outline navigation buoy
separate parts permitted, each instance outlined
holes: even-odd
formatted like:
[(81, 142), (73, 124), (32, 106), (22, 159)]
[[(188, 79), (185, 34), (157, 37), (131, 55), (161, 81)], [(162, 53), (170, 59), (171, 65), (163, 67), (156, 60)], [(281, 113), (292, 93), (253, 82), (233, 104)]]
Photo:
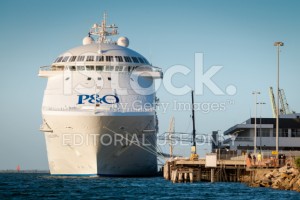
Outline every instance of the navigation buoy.
[(17, 172), (20, 172), (20, 165), (17, 165), (17, 169), (16, 167)]

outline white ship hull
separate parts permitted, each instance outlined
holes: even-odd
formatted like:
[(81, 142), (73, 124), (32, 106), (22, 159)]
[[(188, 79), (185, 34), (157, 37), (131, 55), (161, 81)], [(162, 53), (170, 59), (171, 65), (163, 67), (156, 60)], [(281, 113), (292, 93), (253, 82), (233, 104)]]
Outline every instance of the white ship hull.
[[(58, 175), (90, 175), (113, 176), (152, 176), (156, 174), (157, 170), (156, 143), (156, 133), (154, 130), (154, 116), (152, 112), (145, 115), (145, 113), (136, 113), (136, 115), (126, 116), (99, 116), (92, 114), (84, 114), (80, 113), (77, 115), (73, 113), (70, 115), (56, 111), (49, 111), (44, 113), (44, 118), (53, 132), (45, 132), (49, 166), (51, 174)], [(145, 127), (152, 128), (146, 130)], [(137, 137), (131, 137), (136, 134)]]
[[(140, 54), (128, 48), (129, 42), (127, 38), (121, 37), (116, 43), (106, 40), (106, 36), (117, 34), (116, 30), (110, 33), (106, 32), (106, 28), (116, 28), (115, 25), (106, 26), (105, 16), (101, 25), (94, 24), (88, 37), (83, 38), (83, 46), (78, 46), (63, 53), (53, 62), (51, 66), (41, 67), (38, 75), (48, 80), (44, 95), (42, 108), (43, 122), (41, 129), (45, 134), (50, 172), (57, 175), (94, 175), (117, 176), (147, 176), (156, 175), (157, 169), (156, 135), (158, 130), (157, 119), (155, 108), (157, 104), (155, 81), (163, 78), (161, 69), (153, 66)], [(98, 36), (96, 43), (91, 34)]]

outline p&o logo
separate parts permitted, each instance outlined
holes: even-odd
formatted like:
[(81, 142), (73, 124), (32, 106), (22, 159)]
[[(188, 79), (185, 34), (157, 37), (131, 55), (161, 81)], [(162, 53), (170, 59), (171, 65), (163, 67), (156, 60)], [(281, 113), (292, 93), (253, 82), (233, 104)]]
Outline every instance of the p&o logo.
[(102, 104), (102, 103), (109, 104), (114, 104), (119, 103), (119, 98), (117, 96), (113, 95), (106, 95), (102, 97), (99, 97), (101, 96), (95, 94), (91, 95), (83, 94), (85, 95), (78, 95), (78, 104), (83, 104), (88, 103), (93, 104), (97, 103)]

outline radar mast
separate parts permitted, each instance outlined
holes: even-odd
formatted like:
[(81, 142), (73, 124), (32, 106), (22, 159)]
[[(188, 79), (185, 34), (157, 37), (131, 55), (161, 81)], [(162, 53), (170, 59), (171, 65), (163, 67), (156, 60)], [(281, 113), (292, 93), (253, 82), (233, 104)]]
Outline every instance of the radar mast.
[(99, 38), (97, 38), (97, 42), (102, 43), (109, 43), (112, 41), (107, 39), (107, 36), (111, 36), (119, 34), (117, 30), (118, 28), (115, 24), (107, 25), (106, 24), (107, 15), (105, 11), (101, 24), (97, 24), (96, 22), (90, 30), (90, 34), (93, 35), (94, 35)]

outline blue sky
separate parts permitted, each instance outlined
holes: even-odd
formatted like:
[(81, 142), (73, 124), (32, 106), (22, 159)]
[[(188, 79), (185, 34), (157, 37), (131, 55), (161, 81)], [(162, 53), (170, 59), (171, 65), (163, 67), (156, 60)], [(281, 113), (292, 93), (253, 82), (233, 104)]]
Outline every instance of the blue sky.
[[(73, 0), (47, 1), (30, 0), (26, 1), (4, 0), (0, 2), (1, 46), (1, 69), (2, 75), (0, 80), (1, 94), (0, 103), (1, 107), (0, 124), (0, 169), (15, 168), (19, 163), (23, 169), (48, 169), (46, 151), (43, 134), (38, 130), (41, 123), (41, 106), (46, 80), (37, 77), (38, 67), (48, 65), (61, 53), (76, 46), (81, 45), (82, 38), (86, 36), (92, 24), (101, 20), (104, 11), (108, 12), (108, 21), (119, 26), (120, 35), (128, 37), (130, 41), (130, 47), (148, 58), (155, 66), (159, 66), (165, 71), (175, 65), (184, 65), (193, 71), (187, 77), (179, 74), (172, 79), (175, 85), (180, 86), (187, 84), (194, 88), (195, 73), (194, 54), (199, 53), (204, 53), (204, 67), (207, 71), (212, 65), (220, 65), (224, 67), (213, 78), (214, 82), (223, 90), (229, 85), (234, 85), (237, 89), (237, 93), (232, 96), (227, 95), (217, 96), (210, 91), (206, 89), (203, 95), (196, 95), (196, 102), (225, 102), (230, 99), (235, 103), (227, 106), (225, 111), (211, 112), (207, 113), (197, 112), (196, 116), (197, 124), (196, 128), (198, 133), (209, 133), (214, 130), (220, 130), (224, 131), (234, 124), (245, 121), (253, 112), (254, 101), (252, 91), (257, 90), (262, 92), (258, 99), (267, 103), (263, 109), (262, 115), (271, 117), (271, 109), (268, 93), (269, 86), (276, 87), (276, 50), (272, 43), (282, 40), (285, 44), (281, 52), (281, 86), (285, 91), (289, 104), (293, 110), (300, 112), (298, 81), (300, 73), (300, 58), (299, 54), (300, 40), (300, 24), (299, 1), (260, 0), (244, 1), (230, 0), (226, 1), (216, 0), (205, 1), (195, 0), (185, 1), (181, 0), (147, 1), (77, 1)], [(191, 132), (190, 112), (170, 111), (166, 113), (159, 113), (160, 127), (160, 133), (167, 130), (171, 116), (175, 116), (176, 131)], [(190, 94), (175, 96), (161, 87), (157, 94), (161, 102), (171, 102), (175, 101), (190, 102)], [(200, 147), (202, 155), (209, 146)], [(176, 151), (182, 151), (179, 147)]]

